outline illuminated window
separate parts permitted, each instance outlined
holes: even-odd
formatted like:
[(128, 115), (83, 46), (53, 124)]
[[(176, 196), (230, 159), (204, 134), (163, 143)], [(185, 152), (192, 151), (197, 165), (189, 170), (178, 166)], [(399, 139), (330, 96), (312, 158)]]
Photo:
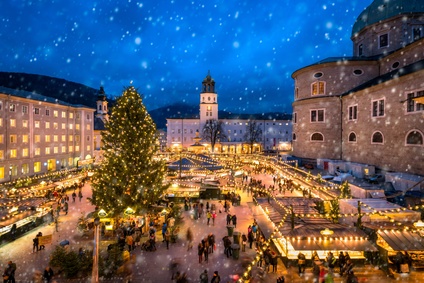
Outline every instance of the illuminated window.
[(51, 136), (49, 135), (45, 135), (45, 142), (50, 142), (51, 140)]
[(50, 147), (46, 147), (45, 150), (45, 154), (50, 154), (51, 152)]
[(0, 179), (2, 179), (6, 176), (4, 174), (5, 170), (4, 167), (0, 167)]
[(55, 154), (59, 153), (58, 147), (54, 147), (53, 153), (54, 152)]
[(61, 127), (63, 130), (66, 129), (66, 123), (62, 123), (61, 126)]
[(66, 118), (66, 113), (67, 112), (63, 111), (61, 113), (62, 118)]
[(317, 81), (312, 84), (312, 95), (321, 95), (325, 94), (325, 82), (321, 81)]
[(25, 163), (26, 164), (22, 164), (22, 173), (24, 174), (28, 174), (29, 172), (29, 164)]
[(36, 173), (41, 171), (41, 162), (34, 162), (34, 172)]
[(66, 142), (66, 135), (62, 135), (61, 137), (61, 141), (64, 142)]
[(69, 142), (72, 142), (73, 140), (73, 135), (69, 135), (68, 140), (69, 138)]
[(407, 111), (408, 113), (415, 112), (424, 111), (424, 104), (418, 103), (412, 99), (415, 97), (419, 97), (424, 96), (424, 90), (422, 90), (414, 93), (408, 93), (407, 96), (407, 104), (406, 102)]
[(10, 127), (16, 127), (16, 119), (10, 119)]
[(0, 126), (3, 126), (3, 118), (0, 118)]
[(87, 124), (86, 126), (86, 130), (90, 130), (91, 128), (90, 124)]
[(73, 124), (69, 124), (69, 129), (73, 130), (71, 129), (73, 129)]
[(61, 152), (64, 153), (66, 153), (66, 146), (62, 146), (61, 148)]
[(10, 104), (9, 107), (9, 112), (15, 112), (16, 110), (16, 105), (14, 104)]
[(10, 152), (10, 158), (17, 158), (17, 149), (11, 149)]
[(75, 148), (75, 152), (79, 152), (80, 150), (80, 149), (79, 145), (76, 145)]
[(28, 157), (29, 153), (29, 149), (27, 148), (23, 148), (22, 151), (22, 156), (24, 157)]
[(73, 119), (73, 113), (71, 111), (69, 114), (69, 118), (72, 119)]
[(90, 151), (91, 150), (91, 146), (89, 144), (87, 147), (87, 151)]
[(4, 139), (4, 135), (1, 134), (0, 137), (0, 144), (3, 144)]
[(58, 129), (58, 123), (53, 123), (53, 129)]
[(73, 146), (69, 146), (69, 152), (73, 152)]
[(17, 141), (17, 135), (13, 134), (14, 135), (10, 135), (10, 143), (16, 143)]
[(28, 120), (22, 120), (22, 124), (23, 128), (28, 128)]
[(0, 150), (0, 159), (4, 159), (4, 151), (2, 150)]
[(57, 118), (58, 116), (58, 111), (56, 110), (53, 111), (53, 116)]
[(40, 135), (34, 135), (34, 142), (38, 143), (39, 141), (40, 143)]
[(34, 127), (36, 128), (40, 128), (40, 121), (34, 121)]
[(53, 140), (54, 142), (58, 142), (58, 135), (53, 135)]
[(48, 129), (50, 128), (50, 122), (45, 122), (45, 128)]
[(41, 153), (41, 149), (39, 148), (35, 148), (34, 152), (34, 156), (35, 155), (39, 156)]
[(73, 159), (72, 157), (68, 159), (68, 163), (70, 167), (71, 166), (74, 164)]
[(28, 143), (29, 141), (29, 136), (25, 134), (26, 135), (22, 135), (22, 142), (24, 143)]

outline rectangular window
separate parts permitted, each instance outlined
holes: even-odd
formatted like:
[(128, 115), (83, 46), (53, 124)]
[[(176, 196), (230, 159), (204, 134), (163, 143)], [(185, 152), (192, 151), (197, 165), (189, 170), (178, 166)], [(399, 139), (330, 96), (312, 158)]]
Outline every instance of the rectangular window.
[(383, 34), (379, 36), (379, 48), (388, 47), (389, 43), (388, 38), (388, 34), (386, 33), (387, 34)]
[(41, 162), (34, 162), (34, 173), (40, 172), (41, 170)]
[(310, 115), (310, 121), (313, 122), (323, 122), (325, 121), (325, 117), (324, 110), (322, 109), (317, 109), (315, 110), (311, 110)]
[(14, 135), (10, 135), (10, 143), (17, 143), (17, 135), (13, 134)]
[(46, 155), (50, 154), (50, 147), (46, 147), (45, 149), (45, 153)]
[(22, 127), (24, 128), (28, 128), (28, 120), (22, 120)]
[(0, 118), (0, 126), (3, 126), (3, 118)]
[(350, 106), (348, 109), (348, 115), (349, 115), (348, 119), (349, 121), (356, 120), (357, 120), (357, 112), (358, 108), (357, 105), (353, 105), (355, 106)]
[(54, 152), (55, 154), (59, 153), (58, 148), (59, 147), (54, 147)]
[(73, 159), (71, 156), (69, 159), (68, 157), (68, 165), (71, 166), (74, 164)]
[(66, 142), (66, 135), (62, 135), (61, 137), (61, 141), (64, 142)]
[(53, 137), (53, 141), (56, 142), (58, 142), (58, 135), (54, 135)]
[(27, 148), (23, 148), (22, 151), (22, 157), (28, 157), (29, 153), (29, 149)]
[(29, 174), (29, 165), (25, 163), (26, 164), (22, 164), (22, 173), (25, 174)]
[(80, 148), (77, 144), (75, 147), (75, 152), (79, 152), (80, 150)]
[(73, 135), (69, 135), (68, 140), (70, 141), (68, 142), (73, 142)]
[(10, 104), (9, 107), (9, 112), (15, 112), (16, 110), (16, 105), (14, 104)]
[(76, 113), (76, 119), (80, 119), (80, 113)]
[(23, 114), (27, 114), (28, 112), (28, 106), (24, 105), (22, 107), (22, 112)]
[[(69, 129), (72, 130), (73, 128), (73, 124), (71, 124), (73, 123), (69, 124)], [(79, 129), (80, 128), (76, 129), (79, 130)]]
[(50, 142), (51, 140), (51, 139), (50, 135), (45, 135), (45, 142)]
[(292, 118), (294, 124), (298, 123), (297, 122), (297, 112), (294, 112)]
[(4, 139), (4, 135), (2, 133), (0, 136), (0, 144), (3, 144)]
[(72, 119), (73, 119), (73, 113), (71, 111), (69, 114), (69, 118)]
[(362, 56), (363, 54), (363, 44), (359, 44), (358, 49), (358, 56)]
[(73, 146), (69, 146), (69, 152), (73, 152)]
[(62, 146), (61, 148), (61, 152), (64, 153), (66, 153), (66, 146)]
[(90, 151), (91, 150), (91, 146), (89, 145), (87, 145), (87, 151)]
[(424, 104), (418, 103), (415, 101), (414, 100), (415, 97), (419, 97), (424, 96), (424, 91), (419, 91), (415, 93), (408, 93), (407, 96), (407, 112), (409, 113), (419, 111), (423, 111), (424, 109)]
[(58, 129), (58, 123), (53, 123), (53, 129)]
[(0, 150), (0, 159), (3, 160), (4, 158), (4, 151), (2, 150)]
[(29, 136), (25, 134), (26, 135), (22, 135), (22, 142), (24, 143), (28, 143), (29, 141)]
[(312, 95), (321, 95), (325, 94), (325, 82), (321, 81), (317, 81), (312, 84)]
[(16, 127), (16, 119), (10, 119), (10, 127)]
[(36, 128), (40, 128), (40, 121), (34, 121), (34, 127)]
[(34, 135), (34, 141), (35, 143), (39, 143), (40, 141), (40, 135)]
[(48, 109), (45, 110), (45, 115), (48, 116), (50, 116), (50, 110)]
[(45, 128), (48, 129), (50, 128), (50, 122), (45, 122)]
[(39, 148), (35, 148), (34, 153), (34, 155), (39, 156), (41, 153), (41, 149)]
[(10, 158), (17, 158), (17, 149), (11, 149), (10, 152)]
[(58, 116), (58, 111), (56, 110), (53, 111), (53, 115), (56, 119)]
[(372, 117), (380, 117), (384, 116), (384, 110), (385, 112), (384, 105), (384, 99), (380, 99), (382, 100), (378, 100), (372, 101)]
[(64, 118), (66, 118), (66, 112), (64, 111), (61, 112), (61, 117)]
[(0, 111), (3, 110), (3, 103), (4, 102), (0, 101)]
[(86, 126), (86, 130), (90, 130), (91, 128), (90, 124), (87, 124)]
[(61, 127), (64, 131), (66, 128), (66, 123), (62, 123), (61, 126)]
[(34, 113), (35, 115), (39, 115), (40, 113), (40, 108), (35, 107), (34, 109)]

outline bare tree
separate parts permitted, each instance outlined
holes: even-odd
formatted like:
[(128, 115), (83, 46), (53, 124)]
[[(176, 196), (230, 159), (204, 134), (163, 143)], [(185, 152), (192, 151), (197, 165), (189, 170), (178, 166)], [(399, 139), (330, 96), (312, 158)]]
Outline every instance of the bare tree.
[(262, 132), (261, 128), (259, 126), (256, 122), (257, 121), (250, 121), (246, 127), (246, 131), (244, 135), (244, 139), (250, 146), (250, 153), (253, 153), (253, 145), (261, 140)]
[(211, 146), (212, 152), (214, 152), (214, 147), (217, 142), (226, 140), (227, 138), (223, 129), (223, 122), (215, 119), (209, 119), (211, 120), (207, 120), (202, 130), (202, 137), (205, 141), (210, 142)]

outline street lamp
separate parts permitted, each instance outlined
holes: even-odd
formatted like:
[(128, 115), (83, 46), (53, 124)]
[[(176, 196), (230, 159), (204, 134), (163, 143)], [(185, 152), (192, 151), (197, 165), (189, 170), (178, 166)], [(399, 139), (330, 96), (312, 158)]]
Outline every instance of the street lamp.
[(100, 219), (101, 218), (97, 217), (94, 220), (94, 245), (93, 260), (92, 279), (91, 283), (98, 283), (99, 281), (98, 261), (99, 257), (99, 244), (100, 236), (99, 229)]

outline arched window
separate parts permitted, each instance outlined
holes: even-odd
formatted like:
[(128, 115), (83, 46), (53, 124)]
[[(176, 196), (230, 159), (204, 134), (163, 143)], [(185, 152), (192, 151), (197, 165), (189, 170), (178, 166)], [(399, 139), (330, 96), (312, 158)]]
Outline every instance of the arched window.
[(372, 143), (375, 144), (383, 144), (384, 142), (384, 138), (381, 132), (375, 132), (372, 136)]
[(356, 143), (357, 139), (356, 141), (356, 134), (353, 132), (352, 132), (349, 134), (348, 141), (352, 143)]
[(311, 136), (311, 141), (324, 141), (324, 138), (322, 134), (320, 133), (313, 133)]
[(423, 135), (420, 131), (414, 130), (413, 130), (409, 132), (406, 137), (406, 144), (409, 145), (423, 145)]
[(292, 140), (295, 141), (296, 139), (296, 134), (294, 132), (292, 135)]

